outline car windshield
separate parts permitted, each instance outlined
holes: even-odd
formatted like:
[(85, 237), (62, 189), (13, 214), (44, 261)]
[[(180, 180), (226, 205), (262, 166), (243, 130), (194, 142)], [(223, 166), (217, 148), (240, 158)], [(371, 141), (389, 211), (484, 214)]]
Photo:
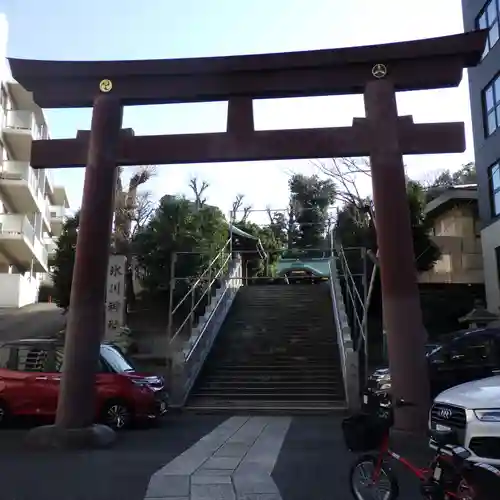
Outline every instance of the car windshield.
[(430, 357), (435, 355), (439, 352), (443, 350), (444, 347), (448, 347), (453, 344), (457, 340), (465, 337), (470, 334), (474, 334), (478, 332), (483, 332), (484, 330), (482, 327), (481, 329), (467, 330), (462, 330), (453, 332), (443, 335), (439, 336), (439, 342), (434, 345), (429, 344), (427, 348), (427, 356)]
[(134, 367), (132, 366), (118, 350), (111, 346), (107, 345), (101, 345), (101, 355), (105, 360), (111, 367), (115, 372), (120, 373), (135, 371)]

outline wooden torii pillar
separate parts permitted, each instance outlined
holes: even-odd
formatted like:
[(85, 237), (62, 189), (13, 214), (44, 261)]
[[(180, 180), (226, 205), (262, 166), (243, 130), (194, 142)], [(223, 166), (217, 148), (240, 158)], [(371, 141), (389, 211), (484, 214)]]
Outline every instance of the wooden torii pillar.
[[(62, 62), (9, 59), (14, 78), (33, 94), (35, 102), (43, 108), (93, 107), (91, 134), (79, 132), (76, 139), (34, 141), (32, 149), (33, 168), (87, 167), (86, 171), (65, 352), (64, 368), (56, 424), (32, 431), (31, 442), (45, 446), (109, 445), (113, 437), (109, 429), (93, 425), (95, 392), (94, 381), (100, 344), (104, 331), (104, 309), (106, 277), (116, 171), (118, 165), (162, 164), (362, 156), (370, 156), (382, 283), (383, 304), (394, 396), (414, 402), (417, 406), (396, 411), (396, 424), (402, 428), (416, 430), (426, 427), (429, 395), (424, 349), (425, 339), (419, 300), (402, 155), (462, 152), (466, 149), (463, 123), (414, 124), (411, 117), (398, 117), (395, 94), (399, 91), (454, 87), (460, 83), (464, 67), (475, 66), (480, 60), (487, 34), (480, 31), (438, 38), (374, 46), (292, 53), (194, 59), (138, 61)], [(267, 131), (254, 131), (252, 99), (352, 94), (364, 94), (366, 118), (354, 119), (352, 127)], [(134, 137), (121, 132), (122, 106), (228, 100), (228, 124), (226, 133)]]

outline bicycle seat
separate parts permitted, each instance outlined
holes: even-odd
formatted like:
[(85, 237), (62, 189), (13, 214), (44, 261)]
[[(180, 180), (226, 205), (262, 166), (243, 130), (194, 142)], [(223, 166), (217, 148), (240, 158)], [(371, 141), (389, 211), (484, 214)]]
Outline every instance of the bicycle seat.
[(395, 407), (400, 408), (408, 407), (412, 407), (416, 406), (415, 404), (411, 402), (401, 398), (396, 398), (394, 402), (395, 406)]

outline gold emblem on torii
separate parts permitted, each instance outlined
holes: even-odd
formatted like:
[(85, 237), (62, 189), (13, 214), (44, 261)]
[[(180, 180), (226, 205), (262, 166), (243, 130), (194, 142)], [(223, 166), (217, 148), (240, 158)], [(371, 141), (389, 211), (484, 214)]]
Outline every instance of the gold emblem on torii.
[(113, 87), (112, 81), (109, 79), (104, 79), (100, 81), (99, 86), (100, 91), (104, 93), (107, 93), (111, 91)]

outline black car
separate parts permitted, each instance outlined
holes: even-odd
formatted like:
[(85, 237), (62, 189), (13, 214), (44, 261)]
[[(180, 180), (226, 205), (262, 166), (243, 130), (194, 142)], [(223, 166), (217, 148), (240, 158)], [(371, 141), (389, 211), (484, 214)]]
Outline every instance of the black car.
[[(443, 336), (440, 341), (433, 344), (428, 344), (426, 356), (428, 362), (431, 393), (433, 398), (441, 392), (451, 387), (470, 381), (488, 377), (500, 373), (500, 328), (479, 328), (479, 329), (459, 331)], [(384, 367), (376, 370), (369, 376), (363, 394), (363, 404), (364, 408), (384, 407), (388, 408), (392, 407), (391, 392), (391, 376), (388, 368)]]

